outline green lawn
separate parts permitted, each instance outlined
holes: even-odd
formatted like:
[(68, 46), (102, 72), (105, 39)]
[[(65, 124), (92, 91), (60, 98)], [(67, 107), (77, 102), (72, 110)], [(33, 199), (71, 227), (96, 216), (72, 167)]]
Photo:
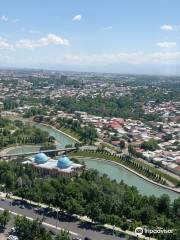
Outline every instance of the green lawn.
[(75, 132), (67, 128), (62, 127), (58, 130), (60, 130), (65, 133), (77, 139), (78, 140), (80, 140), (80, 136)]

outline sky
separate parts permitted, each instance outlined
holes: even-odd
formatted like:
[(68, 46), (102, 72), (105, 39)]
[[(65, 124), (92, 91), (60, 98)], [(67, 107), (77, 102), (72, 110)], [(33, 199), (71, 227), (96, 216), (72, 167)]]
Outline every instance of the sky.
[(0, 0), (0, 67), (34, 68), (38, 68), (62, 70), (128, 73), (167, 74), (180, 74), (180, 0), (152, 0), (148, 1), (144, 0), (32, 0), (28, 1), (22, 0)]

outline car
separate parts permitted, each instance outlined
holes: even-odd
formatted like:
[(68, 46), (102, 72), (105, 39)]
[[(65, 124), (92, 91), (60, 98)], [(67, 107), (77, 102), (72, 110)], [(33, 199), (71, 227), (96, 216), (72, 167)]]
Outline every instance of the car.
[(40, 209), (41, 208), (36, 207), (35, 206), (34, 211), (38, 212)]
[(5, 201), (5, 199), (3, 198), (1, 198), (1, 201)]
[(91, 238), (87, 237), (85, 237), (84, 240), (93, 240)]
[(22, 204), (21, 203), (21, 201), (19, 200), (13, 200), (12, 204), (13, 206), (18, 205)]
[(25, 206), (23, 205), (20, 206), (21, 209), (25, 209)]
[(11, 233), (16, 233), (16, 228), (14, 227), (11, 228)]
[(82, 240), (82, 239), (78, 237), (74, 237), (74, 238), (71, 239), (73, 240)]
[(13, 235), (9, 235), (8, 238), (8, 240), (19, 240), (19, 238), (17, 236)]

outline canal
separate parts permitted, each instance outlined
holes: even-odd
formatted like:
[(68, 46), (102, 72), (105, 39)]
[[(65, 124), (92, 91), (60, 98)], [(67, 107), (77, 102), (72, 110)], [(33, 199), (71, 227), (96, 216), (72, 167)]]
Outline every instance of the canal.
[[(118, 166), (112, 163), (105, 161), (84, 158), (83, 160), (88, 168), (90, 169), (94, 169), (98, 170), (101, 174), (106, 174), (108, 175), (110, 179), (115, 179), (119, 183), (122, 179), (127, 185), (131, 186), (135, 186), (139, 191), (142, 195), (154, 195), (157, 197), (161, 196), (163, 194), (168, 194), (171, 199), (172, 200), (177, 199), (180, 194), (177, 193), (159, 186), (153, 184), (145, 180), (124, 168), (120, 166)], [(49, 126), (38, 124), (37, 127), (47, 132), (56, 139), (57, 143), (57, 147), (64, 147), (69, 144), (73, 145), (75, 144), (75, 140), (63, 134), (57, 130)], [(24, 146), (22, 147), (23, 148), (19, 147), (9, 152), (7, 152), (12, 154), (15, 153), (20, 153), (22, 152), (33, 151), (39, 147), (33, 146)]]

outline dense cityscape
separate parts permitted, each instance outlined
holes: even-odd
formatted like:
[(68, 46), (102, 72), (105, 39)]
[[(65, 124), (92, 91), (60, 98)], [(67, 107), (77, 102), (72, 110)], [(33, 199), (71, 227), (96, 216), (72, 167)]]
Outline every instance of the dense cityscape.
[[(0, 131), (1, 168), (0, 175), (1, 189), (10, 199), (12, 205), (23, 210), (29, 207), (29, 200), (47, 207), (33, 207), (38, 215), (50, 217), (50, 205), (52, 209), (52, 217), (61, 222), (57, 225), (61, 226), (62, 218), (66, 211), (69, 214), (64, 221), (64, 225), (66, 221), (77, 221), (87, 225), (94, 233), (77, 232), (78, 235), (91, 239), (117, 239), (136, 239), (134, 229), (144, 225), (151, 228), (157, 227), (157, 222), (162, 229), (177, 228), (178, 224), (179, 199), (177, 199), (180, 192), (180, 139), (179, 91), (180, 77), (173, 77), (138, 75), (104, 74), (32, 70), (1, 70), (0, 77), (0, 104), (1, 108)], [(131, 184), (126, 185), (126, 179), (112, 181), (117, 178), (104, 170), (93, 166), (97, 171), (90, 168), (86, 159), (104, 159), (122, 167), (155, 186), (166, 189), (175, 195), (162, 194), (150, 193), (146, 196)], [(30, 239), (29, 234), (34, 231), (29, 229), (30, 233), (25, 233), (24, 224), (32, 224), (20, 216), (15, 219), (16, 234), (22, 239)], [(35, 218), (33, 223), (38, 229), (34, 236), (43, 230), (43, 237), (37, 239), (52, 239), (51, 235), (56, 233), (50, 229), (50, 234), (44, 227), (44, 222)], [(67, 224), (55, 239), (70, 239), (74, 232)], [(179, 229), (172, 235), (158, 234), (159, 239), (178, 239)], [(10, 217), (9, 212), (3, 212), (2, 219), (5, 229)], [(64, 141), (51, 133), (53, 129), (72, 141)], [(53, 216), (53, 208), (58, 208), (58, 216)], [(109, 228), (110, 236), (102, 232)], [(106, 175), (99, 175), (98, 170)], [(79, 231), (78, 227), (72, 227), (77, 231)], [(81, 237), (75, 237), (71, 239), (81, 239)], [(155, 237), (151, 233), (150, 237)]]
[(149, 1), (139, 0), (60, 0), (33, 0), (29, 1), (17, 0), (0, 0), (0, 240), (180, 240), (180, 27), (180, 0), (153, 0)]

